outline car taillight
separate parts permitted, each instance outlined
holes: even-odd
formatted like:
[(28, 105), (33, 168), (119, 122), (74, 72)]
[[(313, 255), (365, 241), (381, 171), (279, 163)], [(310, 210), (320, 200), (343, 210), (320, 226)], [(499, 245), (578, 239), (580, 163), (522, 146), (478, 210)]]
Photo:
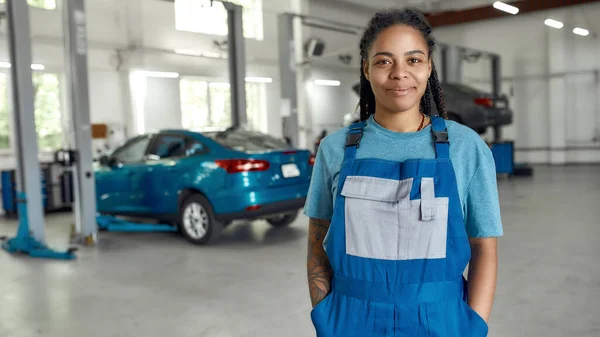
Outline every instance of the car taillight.
[(314, 155), (310, 155), (309, 160), (309, 165), (313, 166), (315, 162), (315, 157)]
[(493, 99), (489, 98), (476, 98), (473, 102), (477, 105), (488, 107), (492, 107), (494, 106), (494, 102)]
[(229, 173), (235, 173), (257, 171), (264, 171), (269, 170), (270, 166), (269, 162), (263, 160), (245, 159), (234, 159), (230, 160), (215, 160), (216, 165), (224, 169)]

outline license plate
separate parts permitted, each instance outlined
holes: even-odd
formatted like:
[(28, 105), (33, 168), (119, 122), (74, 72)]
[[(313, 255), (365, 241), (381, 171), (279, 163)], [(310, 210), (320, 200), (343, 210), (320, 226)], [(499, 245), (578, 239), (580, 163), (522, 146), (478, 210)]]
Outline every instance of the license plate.
[(289, 164), (285, 164), (281, 166), (282, 173), (284, 178), (290, 178), (297, 177), (301, 174), (296, 164), (292, 163)]
[(503, 109), (506, 108), (507, 105), (506, 102), (500, 101), (496, 102), (495, 103), (495, 107), (499, 109)]

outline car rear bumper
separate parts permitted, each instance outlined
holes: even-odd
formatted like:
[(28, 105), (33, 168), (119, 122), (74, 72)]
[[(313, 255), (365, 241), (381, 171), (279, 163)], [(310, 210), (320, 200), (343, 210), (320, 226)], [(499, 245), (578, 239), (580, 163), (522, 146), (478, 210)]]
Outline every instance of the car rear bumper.
[(304, 207), (307, 198), (305, 197), (295, 199), (282, 201), (261, 205), (259, 209), (253, 210), (246, 210), (238, 212), (215, 214), (218, 221), (229, 221), (241, 219), (254, 219), (287, 212), (299, 210)]
[(218, 220), (250, 219), (263, 217), (291, 211), (303, 208), (311, 182), (307, 180), (300, 183), (275, 187), (258, 188), (247, 188), (225, 189), (209, 197), (212, 204), (215, 215)]

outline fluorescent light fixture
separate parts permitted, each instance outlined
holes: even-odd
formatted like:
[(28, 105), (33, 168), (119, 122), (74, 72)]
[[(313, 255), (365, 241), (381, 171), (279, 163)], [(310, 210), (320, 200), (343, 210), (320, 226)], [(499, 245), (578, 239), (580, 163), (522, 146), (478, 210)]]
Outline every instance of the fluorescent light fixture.
[(147, 71), (141, 70), (143, 71), (137, 71), (141, 74), (147, 76), (145, 77), (165, 78), (178, 78), (179, 74), (175, 72), (169, 72), (151, 71)]
[(494, 1), (493, 7), (499, 10), (515, 15), (519, 12), (519, 9), (516, 7), (505, 3), (500, 1), (496, 1), (495, 3)]
[(324, 86), (340, 86), (341, 84), (341, 82), (336, 80), (315, 80), (314, 83), (315, 85)]
[(561, 22), (556, 20), (550, 19), (546, 19), (544, 23), (548, 26), (554, 28), (559, 29), (563, 28), (564, 24)]
[[(31, 69), (34, 70), (44, 70), (45, 68), (45, 66), (41, 64), (31, 64)], [(7, 62), (0, 62), (0, 68), (11, 68), (11, 63)]]
[(259, 83), (272, 83), (273, 81), (273, 79), (268, 77), (246, 77), (245, 80), (246, 82)]
[(583, 36), (587, 36), (589, 35), (589, 31), (585, 29), (577, 27), (573, 29), (573, 33), (579, 35)]

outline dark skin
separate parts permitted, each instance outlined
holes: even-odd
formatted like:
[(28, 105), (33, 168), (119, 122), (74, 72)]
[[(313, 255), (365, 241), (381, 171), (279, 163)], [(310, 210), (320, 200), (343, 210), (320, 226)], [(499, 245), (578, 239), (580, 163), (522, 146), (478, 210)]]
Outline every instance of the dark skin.
[(307, 270), (309, 289), (313, 309), (319, 303), (330, 293), (332, 274), (332, 269), (326, 253), (323, 248), (322, 244), (330, 225), (330, 221), (312, 218), (309, 218), (309, 225), (308, 249), (307, 260)]

